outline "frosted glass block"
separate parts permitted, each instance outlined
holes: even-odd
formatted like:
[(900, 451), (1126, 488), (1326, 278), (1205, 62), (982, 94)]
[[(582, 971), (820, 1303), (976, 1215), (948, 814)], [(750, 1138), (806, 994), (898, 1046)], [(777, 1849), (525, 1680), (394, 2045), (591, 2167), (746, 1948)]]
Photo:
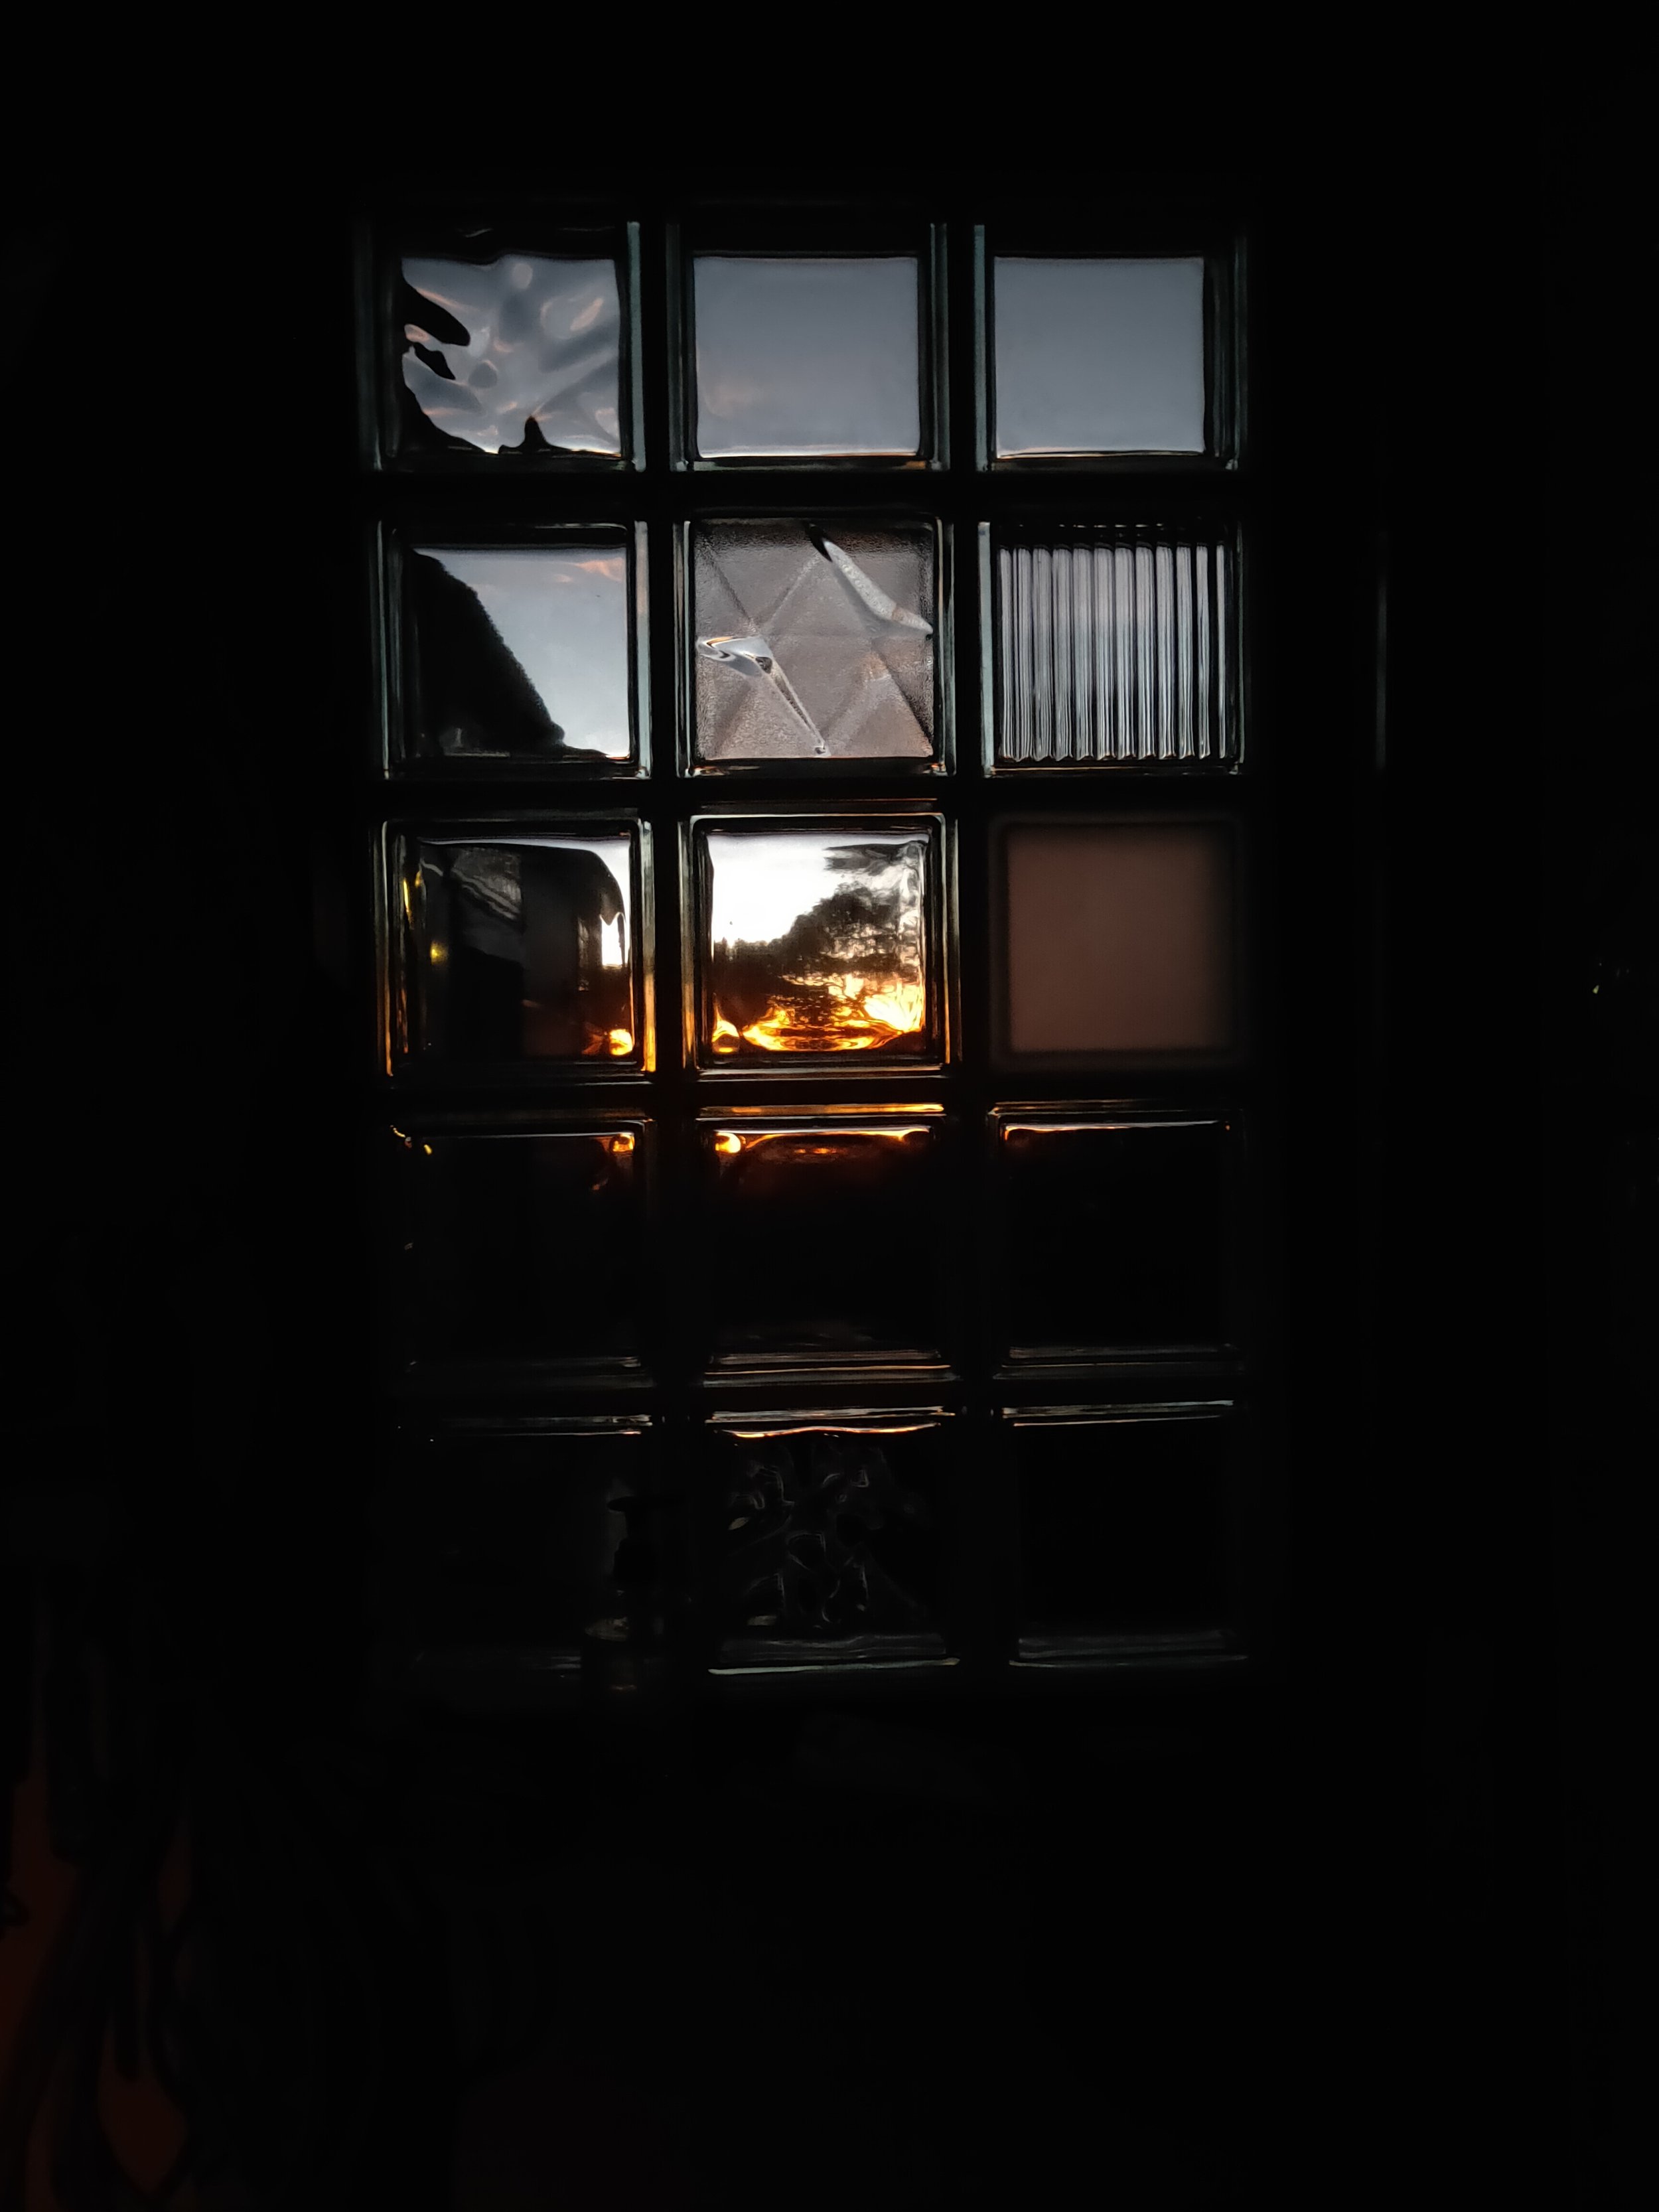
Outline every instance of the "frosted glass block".
[(577, 1131), (398, 1134), (402, 1189), (403, 1357), (411, 1365), (633, 1365), (641, 1350), (638, 1306), (642, 1273), (642, 1124)]
[[(938, 1358), (939, 1315), (937, 1126), (890, 1117), (777, 1126), (744, 1122), (704, 1129), (711, 1187), (707, 1251), (714, 1365), (842, 1364)], [(872, 1266), (874, 1248), (889, 1255), (885, 1264)]]
[(1007, 1040), (1013, 1054), (1217, 1054), (1234, 1043), (1232, 903), (1230, 840), (1218, 824), (1014, 825), (1006, 831)]
[(446, 445), (489, 454), (553, 451), (605, 457), (621, 455), (621, 307), (617, 266), (613, 259), (510, 253), (488, 262), (405, 256), (402, 261), (403, 382), (425, 422)]
[(997, 762), (1010, 766), (1080, 763), (1222, 763), (1237, 757), (1233, 684), (1231, 562), (1225, 544), (1194, 541), (1162, 529), (1128, 532), (1071, 532), (1046, 542), (1005, 541), (996, 547)]
[(696, 758), (702, 763), (828, 758), (929, 758), (934, 752), (934, 544), (931, 531), (836, 526), (835, 534), (796, 522), (708, 523), (696, 531), (692, 549)]
[(725, 1664), (757, 1666), (932, 1656), (944, 1648), (935, 1621), (939, 1580), (936, 1525), (941, 1437), (939, 1419), (913, 1413), (891, 1416), (785, 1415), (721, 1418), (710, 1426), (711, 1481), (724, 1529), (718, 1586), (727, 1633), (720, 1655)]
[(856, 1054), (864, 1060), (936, 1058), (939, 1049), (932, 948), (937, 938), (931, 909), (937, 896), (937, 823), (931, 817), (899, 827), (849, 820), (833, 827), (700, 825), (696, 833), (703, 920), (699, 979), (699, 1055), (714, 1064), (795, 1057), (831, 1060)]
[(508, 758), (533, 762), (627, 761), (633, 754), (629, 629), (630, 568), (627, 543), (617, 540), (529, 549), (491, 549), (425, 545), (411, 548), (402, 566), (410, 646), (409, 749), (414, 757), (430, 759)]
[(403, 998), (396, 1012), (410, 1054), (462, 1061), (617, 1061), (638, 1059), (641, 1032), (632, 894), (632, 832), (596, 829), (588, 835), (524, 832), (499, 841), (428, 833), (404, 843), (400, 883)]
[(1026, 1632), (1085, 1636), (1207, 1631), (1224, 1626), (1227, 1611), (1225, 1483), (1229, 1425), (1225, 1415), (1181, 1418), (1126, 1408), (1115, 1414), (1010, 1423), (1019, 1493), (1021, 1616)]
[(1032, 1121), (1011, 1115), (996, 1121), (1003, 1227), (1001, 1277), (1007, 1349), (1012, 1359), (1063, 1358), (1103, 1352), (1221, 1346), (1226, 1338), (1227, 1124), (1218, 1120), (1131, 1121), (1057, 1117)]
[(921, 445), (919, 264), (915, 257), (777, 258), (700, 255), (694, 261), (697, 451), (706, 459), (913, 456)]
[(1158, 259), (997, 257), (994, 268), (995, 454), (1007, 458), (1116, 453), (1200, 453), (1206, 447), (1204, 263), (1201, 258)]

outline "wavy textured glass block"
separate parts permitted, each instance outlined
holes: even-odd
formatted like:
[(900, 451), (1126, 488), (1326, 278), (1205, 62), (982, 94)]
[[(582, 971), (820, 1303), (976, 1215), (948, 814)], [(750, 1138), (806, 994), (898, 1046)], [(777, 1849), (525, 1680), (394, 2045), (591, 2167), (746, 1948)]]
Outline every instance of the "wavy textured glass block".
[(694, 260), (697, 450), (706, 459), (912, 456), (921, 447), (918, 263), (914, 257), (794, 258), (702, 255)]
[(938, 1419), (915, 1413), (878, 1416), (787, 1415), (722, 1418), (709, 1428), (711, 1510), (718, 1511), (723, 1529), (718, 1584), (726, 1633), (721, 1663), (740, 1667), (935, 1656), (945, 1648), (935, 1623), (939, 1577), (936, 1522), (941, 1431)]
[(934, 546), (931, 531), (836, 526), (835, 534), (800, 523), (744, 521), (706, 523), (695, 531), (692, 546), (696, 750), (699, 763), (860, 758), (929, 758), (934, 754)]
[(1224, 1414), (1185, 1418), (1125, 1408), (1121, 1414), (1049, 1420), (1014, 1419), (1009, 1425), (1019, 1493), (1022, 1639), (1204, 1633), (1224, 1626), (1228, 1606), (1225, 1485), (1230, 1425)]
[(714, 1366), (817, 1365), (936, 1358), (939, 1334), (938, 1125), (874, 1117), (864, 1121), (824, 1121), (810, 1127), (768, 1127), (747, 1122), (704, 1129), (710, 1188), (706, 1250)]
[(1199, 454), (1206, 447), (1203, 259), (996, 258), (994, 268), (994, 450), (999, 459), (1141, 452)]
[(639, 1299), (642, 1273), (642, 1125), (582, 1131), (401, 1135), (403, 1227), (404, 1359), (413, 1366), (634, 1365), (640, 1352)]
[(403, 327), (402, 380), (425, 422), (445, 445), (489, 454), (545, 452), (617, 457), (621, 453), (621, 307), (617, 265), (612, 260), (511, 253), (483, 264), (449, 258), (403, 258), (399, 312)]
[(698, 1050), (705, 1064), (805, 1058), (833, 1061), (857, 1054), (860, 1064), (938, 1058), (939, 1045), (932, 946), (938, 940), (930, 908), (937, 895), (937, 827), (921, 819), (904, 827), (849, 820), (834, 828), (698, 826), (696, 838), (704, 934), (700, 951)]
[(638, 1057), (641, 1030), (632, 902), (631, 833), (598, 830), (587, 836), (523, 833), (508, 841), (424, 836), (404, 844), (401, 876), (402, 998), (393, 1014), (407, 1054), (461, 1062), (570, 1060), (606, 1064)]
[(1169, 531), (1071, 534), (1046, 544), (1004, 542), (996, 553), (997, 757), (1000, 765), (1079, 763), (1223, 763), (1237, 757), (1232, 689), (1231, 564), (1225, 545), (1184, 541)]
[(410, 647), (409, 750), (417, 759), (511, 758), (533, 763), (626, 760), (633, 754), (629, 630), (629, 562), (625, 541), (530, 549), (412, 547), (402, 564)]
[(1130, 1121), (1077, 1117), (1031, 1120), (1010, 1115), (996, 1122), (1003, 1223), (1002, 1285), (1007, 1354), (1015, 1360), (1077, 1357), (1103, 1352), (1220, 1346), (1225, 1340), (1226, 1123), (1214, 1120)]
[(1220, 1054), (1234, 1042), (1231, 862), (1229, 836), (1219, 825), (1121, 823), (1074, 825), (1015, 824), (1006, 833), (1008, 1048), (1015, 1054)]

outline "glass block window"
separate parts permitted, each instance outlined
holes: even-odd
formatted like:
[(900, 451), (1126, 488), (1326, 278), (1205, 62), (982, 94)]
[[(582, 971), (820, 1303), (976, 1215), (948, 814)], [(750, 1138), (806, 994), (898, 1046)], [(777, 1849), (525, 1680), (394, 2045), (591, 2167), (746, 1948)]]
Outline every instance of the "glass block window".
[(998, 458), (1109, 454), (1201, 454), (1206, 447), (1205, 264), (1201, 258), (1053, 258), (997, 255), (993, 263), (994, 448)]

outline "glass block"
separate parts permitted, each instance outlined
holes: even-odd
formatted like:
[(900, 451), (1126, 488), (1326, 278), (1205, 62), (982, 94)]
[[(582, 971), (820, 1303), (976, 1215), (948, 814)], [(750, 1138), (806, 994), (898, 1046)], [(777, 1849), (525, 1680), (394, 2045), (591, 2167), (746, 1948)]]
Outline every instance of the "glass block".
[(934, 646), (935, 556), (933, 532), (924, 527), (882, 529), (775, 521), (731, 521), (700, 525), (692, 538), (696, 757), (699, 763), (861, 758), (929, 759), (935, 752)]
[(1218, 1054), (1235, 1041), (1231, 840), (1222, 824), (1119, 823), (1075, 825), (1013, 824), (1006, 831), (1007, 1017), (1009, 1048), (1014, 1054)]
[(821, 1364), (936, 1359), (940, 1328), (938, 1273), (939, 1124), (893, 1115), (772, 1123), (746, 1121), (704, 1127), (710, 1194), (706, 1246), (715, 1366)]
[(651, 1496), (647, 1426), (644, 1420), (538, 1424), (535, 1433), (489, 1431), (418, 1440), (405, 1452), (380, 1507), (382, 1627), (423, 1653), (506, 1651), (566, 1655), (574, 1669), (584, 1639), (617, 1609), (614, 1581), (619, 1554), (645, 1512), (631, 1502)]
[(998, 256), (994, 264), (994, 453), (1000, 458), (1124, 453), (1201, 453), (1206, 447), (1203, 258), (1053, 258)]
[(1022, 1623), (1025, 1634), (1043, 1637), (1201, 1633), (1224, 1627), (1228, 1612), (1225, 1487), (1230, 1427), (1225, 1411), (1183, 1416), (1174, 1409), (1124, 1408), (1062, 1418), (1016, 1418), (1009, 1424), (1019, 1492)]
[(642, 1268), (643, 1123), (580, 1130), (397, 1134), (403, 1169), (403, 1357), (405, 1364), (630, 1366), (638, 1364)]
[(935, 968), (938, 822), (928, 817), (901, 825), (848, 820), (810, 828), (777, 821), (766, 826), (698, 824), (696, 834), (702, 922), (698, 1055), (707, 1065), (763, 1061), (782, 1055), (828, 1060), (858, 1054), (861, 1061), (938, 1059), (939, 1044)]
[(595, 828), (587, 835), (520, 832), (509, 840), (425, 833), (402, 842), (400, 997), (393, 1012), (398, 1043), (410, 1058), (478, 1062), (580, 1061), (603, 1065), (641, 1060), (641, 1021), (633, 899), (633, 831)]
[(921, 443), (919, 263), (914, 256), (772, 258), (708, 254), (693, 261), (697, 452), (704, 459), (915, 456)]
[(404, 256), (397, 310), (402, 328), (401, 380), (410, 401), (404, 420), (420, 444), (490, 455), (550, 453), (617, 457), (623, 453), (621, 294), (615, 259), (511, 252), (487, 260)]
[(996, 759), (999, 766), (1085, 763), (1194, 764), (1229, 763), (1237, 753), (1231, 637), (1233, 589), (1229, 548), (1160, 529), (1069, 532), (1042, 540), (1003, 540), (996, 548)]
[(720, 1520), (719, 1596), (726, 1634), (720, 1653), (723, 1665), (757, 1667), (937, 1656), (945, 1645), (935, 1623), (940, 1582), (937, 1523), (943, 1424), (937, 1413), (888, 1415), (804, 1414), (721, 1417), (710, 1425), (711, 1510)]
[(1001, 1279), (1007, 1354), (1015, 1360), (1076, 1357), (1100, 1352), (1219, 1347), (1226, 1341), (1227, 1124), (1221, 1120), (1028, 1119), (1010, 1115), (997, 1118), (1002, 1237)]

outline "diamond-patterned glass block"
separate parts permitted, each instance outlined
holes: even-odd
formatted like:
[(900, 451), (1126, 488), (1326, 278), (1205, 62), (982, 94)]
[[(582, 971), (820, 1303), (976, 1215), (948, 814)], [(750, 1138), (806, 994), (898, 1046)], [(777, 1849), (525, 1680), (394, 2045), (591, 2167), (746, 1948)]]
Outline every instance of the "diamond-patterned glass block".
[(726, 1631), (720, 1662), (738, 1668), (934, 1656), (945, 1650), (937, 1620), (940, 1581), (939, 1521), (944, 1416), (921, 1412), (891, 1414), (720, 1415), (709, 1425), (709, 1512), (721, 1530), (718, 1548), (720, 1604)]
[(1206, 450), (1205, 263), (1201, 258), (1057, 258), (996, 256), (993, 264), (994, 451), (999, 459), (1137, 453), (1198, 455)]
[(579, 1369), (636, 1366), (641, 1349), (640, 1297), (644, 1274), (644, 1123), (618, 1121), (592, 1127), (458, 1133), (436, 1129), (396, 1132), (401, 1231), (398, 1358), (407, 1368), (491, 1373), (523, 1366)]
[(939, 1121), (897, 1113), (778, 1121), (731, 1117), (703, 1126), (708, 1183), (707, 1258), (713, 1365), (727, 1368), (938, 1362), (939, 1338)]
[(429, 831), (397, 840), (392, 924), (398, 951), (392, 1011), (394, 1055), (399, 1059), (471, 1063), (641, 1064), (640, 993), (633, 901), (635, 829), (594, 826), (586, 832), (517, 830), (509, 838)]
[(409, 547), (400, 561), (407, 669), (403, 754), (415, 761), (508, 761), (528, 766), (625, 763), (635, 755), (630, 609), (631, 562), (628, 538), (616, 536), (511, 548), (422, 544)]
[(698, 1058), (706, 1066), (794, 1060), (866, 1066), (892, 1060), (912, 1065), (939, 1058), (942, 1023), (937, 969), (939, 823), (930, 816), (901, 823), (849, 817), (811, 828), (783, 819), (699, 823), (694, 848), (699, 889)]
[(1034, 1116), (1004, 1109), (994, 1117), (1001, 1224), (1000, 1277), (1004, 1352), (1013, 1360), (1063, 1360), (1105, 1352), (1219, 1349), (1228, 1342), (1229, 1124), (1213, 1117), (1133, 1118), (1059, 1113)]
[(1231, 1407), (1128, 1407), (1012, 1415), (1007, 1420), (1019, 1495), (1021, 1642), (1030, 1648), (1095, 1638), (1210, 1635), (1227, 1627), (1230, 1604), (1226, 1487), (1231, 1440)]
[(775, 521), (714, 521), (697, 526), (691, 539), (695, 757), (699, 765), (773, 761), (855, 759), (931, 760), (936, 754), (935, 643), (936, 550), (932, 529)]

